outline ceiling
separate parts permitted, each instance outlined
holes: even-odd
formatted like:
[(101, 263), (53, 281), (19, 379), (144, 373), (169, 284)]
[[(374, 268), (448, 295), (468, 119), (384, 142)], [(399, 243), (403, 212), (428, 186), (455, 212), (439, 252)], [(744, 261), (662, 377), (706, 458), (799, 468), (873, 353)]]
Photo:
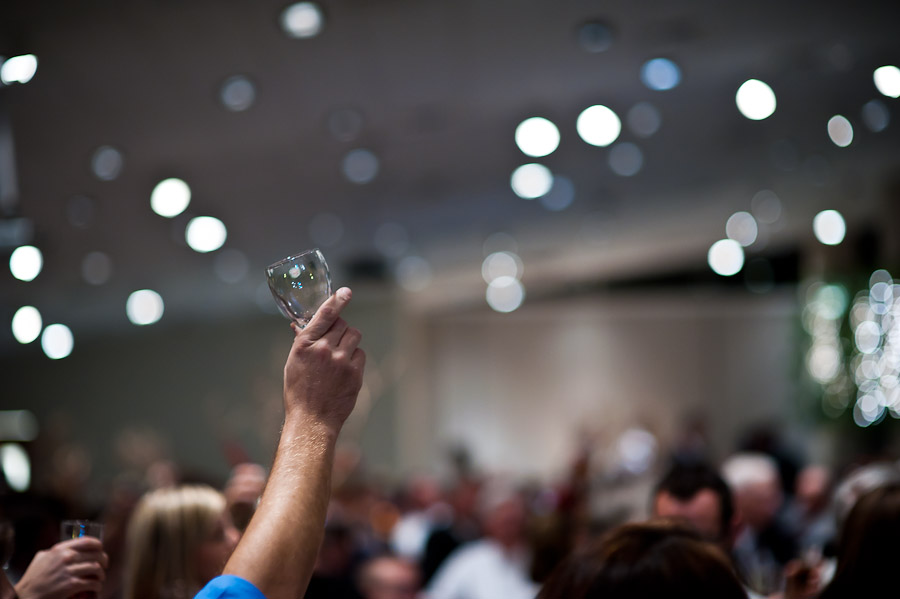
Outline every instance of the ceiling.
[[(484, 296), (480, 270), (488, 235), (503, 231), (516, 240), (529, 292), (577, 280), (613, 278), (673, 268), (703, 268), (709, 244), (724, 236), (725, 221), (733, 212), (751, 209), (755, 193), (770, 188), (781, 198), (782, 215), (748, 251), (758, 253), (810, 243), (810, 218), (825, 207), (842, 209), (851, 227), (876, 217), (888, 183), (900, 164), (899, 101), (879, 95), (871, 77), (875, 67), (900, 63), (899, 4), (889, 1), (790, 3), (767, 0), (741, 4), (712, 1), (551, 1), (322, 0), (325, 28), (312, 39), (291, 39), (281, 30), (278, 16), (288, 3), (156, 0), (135, 2), (87, 1), (49, 6), (15, 0), (0, 9), (0, 56), (35, 53), (40, 64), (31, 82), (0, 88), (0, 107), (11, 133), (15, 170), (5, 170), (4, 227), (21, 217), (32, 226), (27, 240), (43, 251), (44, 271), (28, 284), (0, 272), (0, 314), (7, 323), (19, 305), (36, 305), (47, 322), (64, 322), (78, 335), (103, 335), (129, 330), (124, 301), (135, 289), (154, 288), (166, 300), (165, 322), (258, 313), (274, 307), (263, 288), (263, 266), (299, 249), (321, 244), (339, 284), (381, 277), (390, 286), (394, 267), (404, 256), (421, 256), (431, 265), (431, 286), (406, 298), (424, 305)], [(576, 135), (578, 113), (593, 104), (605, 104), (627, 121), (616, 144), (634, 143), (643, 155), (642, 169), (634, 176), (618, 176), (609, 165), (610, 148), (589, 146)], [(516, 197), (509, 186), (514, 168), (535, 160), (571, 181), (575, 199), (562, 211)], [(532, 115), (546, 117), (558, 125), (562, 143), (547, 158), (529, 159), (514, 145), (515, 126)], [(734, 91), (750, 77), (767, 81), (778, 97), (778, 110), (765, 121), (748, 121), (735, 108)], [(157, 181), (176, 176), (190, 184), (193, 198), (186, 212), (169, 220), (151, 212), (149, 198)], [(184, 225), (196, 215), (216, 216), (229, 228), (223, 250), (199, 255), (184, 242)], [(670, 58), (681, 68), (681, 84), (665, 92), (647, 89), (639, 75), (642, 64), (655, 57)], [(345, 179), (341, 165), (349, 152), (362, 147), (377, 155), (379, 168), (374, 180), (361, 185)], [(255, 102), (245, 111), (229, 111), (218, 100), (222, 83), (239, 74), (255, 85)], [(646, 101), (661, 115), (661, 128), (646, 138), (627, 125), (628, 110)], [(92, 156), (105, 145), (121, 151), (122, 169), (113, 180), (99, 180), (92, 171)], [(608, 49), (594, 53), (579, 45), (580, 26), (587, 22), (603, 22), (613, 34)], [(100, 286), (81, 278), (84, 256), (99, 251), (111, 258), (112, 276)], [(855, 139), (846, 149), (830, 143), (825, 123), (837, 113), (854, 123)], [(882, 132), (866, 128), (860, 110), (877, 98), (893, 120)], [(243, 255), (250, 271), (234, 283), (220, 280), (215, 267), (240, 266)], [(0, 332), (0, 350), (19, 351), (6, 325)], [(315, 229), (338, 221), (341, 237)]]

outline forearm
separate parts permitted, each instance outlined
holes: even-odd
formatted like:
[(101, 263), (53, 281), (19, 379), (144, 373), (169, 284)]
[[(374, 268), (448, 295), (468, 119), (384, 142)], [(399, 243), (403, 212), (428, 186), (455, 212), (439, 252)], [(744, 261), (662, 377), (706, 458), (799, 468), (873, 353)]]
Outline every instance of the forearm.
[(313, 419), (300, 416), (288, 416), (285, 422), (272, 470), (258, 508), (237, 548), (225, 567), (224, 573), (238, 576), (251, 582), (270, 599), (295, 599), (303, 594), (311, 576), (322, 539), (330, 492), (332, 466), (337, 432)]

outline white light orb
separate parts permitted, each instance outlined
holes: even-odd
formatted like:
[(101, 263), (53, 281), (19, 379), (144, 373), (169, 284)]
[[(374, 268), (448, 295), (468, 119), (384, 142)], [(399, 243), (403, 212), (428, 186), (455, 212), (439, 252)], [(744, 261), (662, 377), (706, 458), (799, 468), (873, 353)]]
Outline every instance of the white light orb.
[(748, 247), (756, 241), (758, 234), (758, 227), (755, 219), (750, 213), (741, 211), (734, 214), (726, 221), (726, 234), (728, 238), (736, 241), (744, 247)]
[(39, 249), (33, 246), (21, 246), (12, 252), (9, 263), (10, 270), (12, 274), (16, 279), (27, 282), (34, 280), (42, 270), (43, 264), (43, 256)]
[(753, 120), (762, 120), (772, 115), (775, 111), (777, 103), (775, 94), (771, 88), (764, 82), (754, 79), (750, 79), (742, 84), (739, 88), (736, 94), (736, 103), (739, 110), (746, 118)]
[(838, 245), (844, 240), (846, 232), (846, 224), (842, 215), (837, 210), (826, 210), (817, 214), (813, 220), (813, 229), (815, 237), (823, 244), (828, 245)]
[(41, 342), (42, 348), (46, 356), (55, 360), (64, 358), (70, 355), (73, 349), (74, 343), (74, 338), (70, 329), (66, 326), (62, 324), (53, 324), (46, 327), (41, 336)]
[(36, 56), (31, 54), (12, 57), (5, 61), (0, 68), (0, 80), (4, 84), (8, 85), (14, 83), (19, 83), (23, 84), (29, 82), (35, 75), (38, 63)]
[(715, 273), (724, 276), (731, 276), (739, 272), (743, 266), (744, 262), (744, 254), (742, 246), (736, 241), (729, 239), (724, 239), (716, 242), (711, 246), (708, 252), (708, 264)]
[(246, 77), (242, 75), (236, 75), (227, 79), (223, 84), (220, 91), (220, 100), (224, 107), (233, 112), (240, 112), (249, 109), (255, 101), (256, 95), (256, 90), (254, 84)]
[(177, 178), (168, 178), (158, 183), (155, 187), (151, 194), (151, 207), (154, 212), (159, 215), (167, 218), (171, 218), (180, 214), (186, 209), (190, 202), (191, 198), (191, 192), (190, 188), (186, 182)]
[(27, 491), (30, 485), (31, 475), (31, 464), (27, 453), (23, 447), (16, 443), (6, 443), (0, 446), (0, 466), (7, 483), (12, 490), (19, 492), (23, 492)]
[(603, 147), (608, 146), (617, 139), (621, 131), (621, 122), (617, 114), (606, 106), (600, 105), (594, 105), (584, 110), (576, 120), (576, 129), (580, 137), (588, 144)]
[(91, 169), (95, 176), (102, 181), (111, 181), (116, 179), (121, 173), (124, 163), (124, 159), (122, 153), (117, 149), (111, 146), (100, 146), (93, 154), (91, 160)]
[(556, 125), (548, 119), (540, 117), (532, 117), (519, 124), (515, 132), (515, 141), (520, 150), (525, 154), (532, 157), (541, 157), (549, 155), (558, 148), (560, 141), (560, 133)]
[(160, 320), (164, 311), (164, 303), (160, 295), (155, 291), (148, 289), (144, 289), (131, 293), (126, 303), (126, 314), (129, 320), (134, 324), (140, 326), (152, 324)]
[(364, 149), (356, 149), (349, 152), (345, 157), (342, 163), (342, 168), (344, 175), (350, 182), (361, 185), (366, 184), (374, 180), (379, 172), (380, 166), (377, 156), (371, 151)]
[(839, 147), (846, 147), (851, 144), (854, 136), (853, 128), (848, 119), (840, 115), (835, 115), (828, 121), (827, 128), (829, 137), (833, 143)]
[(200, 253), (205, 253), (217, 250), (223, 245), (227, 237), (227, 230), (224, 224), (217, 218), (206, 216), (200, 216), (190, 220), (186, 228), (186, 240), (189, 246), (194, 250)]
[(291, 5), (284, 9), (281, 15), (281, 24), (283, 29), (289, 37), (301, 39), (314, 37), (319, 34), (322, 29), (324, 22), (323, 14), (318, 5), (312, 2), (300, 2)]
[(534, 199), (542, 196), (549, 192), (553, 184), (553, 176), (550, 170), (545, 166), (535, 163), (521, 165), (513, 173), (511, 177), (511, 186), (514, 193), (518, 196), (524, 199)]
[(31, 343), (39, 337), (42, 329), (42, 318), (40, 313), (34, 306), (23, 306), (18, 309), (14, 315), (11, 323), (13, 335), (19, 343), (24, 344)]
[(900, 97), (900, 68), (892, 65), (886, 65), (876, 69), (873, 74), (874, 83), (879, 92), (888, 97), (895, 98)]
[(508, 313), (518, 309), (524, 301), (525, 291), (524, 287), (520, 281), (516, 278), (507, 276), (494, 279), (489, 285), (486, 294), (486, 300), (490, 307), (497, 312)]

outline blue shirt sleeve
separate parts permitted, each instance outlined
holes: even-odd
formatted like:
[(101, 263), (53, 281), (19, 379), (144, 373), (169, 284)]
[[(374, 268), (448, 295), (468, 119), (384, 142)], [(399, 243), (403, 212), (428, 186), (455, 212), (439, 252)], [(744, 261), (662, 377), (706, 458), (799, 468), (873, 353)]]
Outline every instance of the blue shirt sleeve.
[(222, 575), (211, 580), (195, 597), (195, 599), (266, 599), (264, 594), (251, 583), (239, 577), (231, 575)]

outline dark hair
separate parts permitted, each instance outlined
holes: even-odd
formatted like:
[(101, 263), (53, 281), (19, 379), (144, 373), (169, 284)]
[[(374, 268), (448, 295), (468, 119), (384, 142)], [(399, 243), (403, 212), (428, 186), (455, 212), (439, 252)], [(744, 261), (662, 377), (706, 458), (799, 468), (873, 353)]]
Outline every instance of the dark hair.
[(702, 462), (680, 463), (676, 462), (658, 483), (653, 494), (653, 502), (662, 491), (681, 501), (687, 501), (691, 499), (703, 490), (708, 489), (714, 492), (718, 497), (720, 506), (720, 533), (723, 537), (728, 533), (734, 513), (732, 491), (716, 470), (707, 464)]
[(714, 544), (704, 540), (693, 530), (682, 524), (669, 521), (652, 521), (645, 523), (624, 525), (612, 530), (595, 544), (570, 556), (557, 567), (541, 590), (537, 599), (623, 599), (665, 597), (692, 597), (696, 599), (746, 599), (746, 593), (736, 577), (725, 554)]
[(900, 536), (900, 483), (894, 482), (872, 490), (860, 497), (843, 523), (839, 539), (836, 572), (831, 582), (821, 594), (821, 599), (833, 599), (845, 597), (873, 597), (882, 596), (886, 589), (890, 588), (896, 567), (897, 541)]

